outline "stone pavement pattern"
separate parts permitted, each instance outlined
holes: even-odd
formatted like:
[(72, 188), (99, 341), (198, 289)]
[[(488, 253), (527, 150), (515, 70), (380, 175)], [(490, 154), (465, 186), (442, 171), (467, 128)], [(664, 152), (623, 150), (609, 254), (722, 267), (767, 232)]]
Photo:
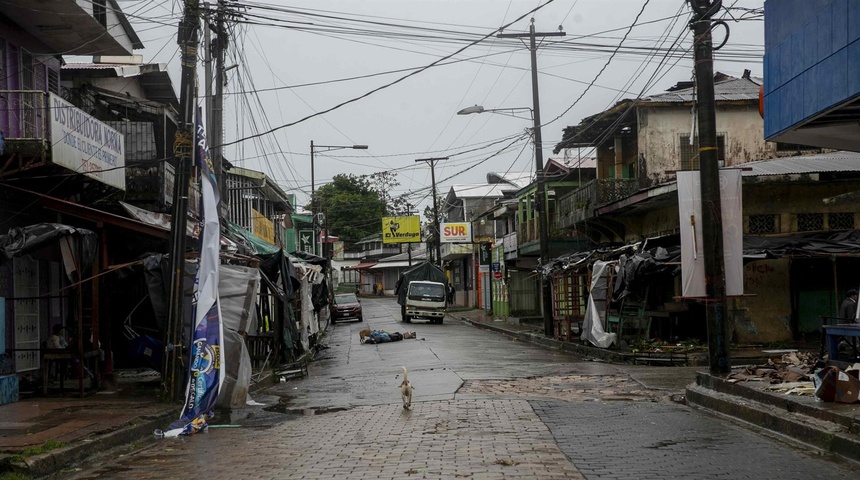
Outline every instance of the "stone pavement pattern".
[(346, 410), (301, 418), (271, 428), (213, 429), (206, 434), (180, 439), (163, 439), (144, 452), (91, 471), (65, 474), (63, 478), (80, 479), (122, 478), (126, 479), (201, 478), (307, 479), (448, 478), (501, 479), (506, 478), (539, 479), (580, 479), (584, 478), (557, 447), (550, 432), (525, 400), (507, 399), (471, 399), (415, 403), (411, 411), (404, 411), (400, 405), (362, 406)]
[(458, 396), (465, 394), (534, 397), (550, 398), (567, 401), (584, 401), (603, 400), (607, 401), (628, 400), (638, 401), (656, 399), (664, 395), (661, 392), (647, 389), (627, 376), (617, 375), (567, 375), (503, 380), (467, 380), (458, 391)]
[(800, 480), (819, 479), (835, 480), (860, 478), (857, 465), (846, 461), (840, 463), (814, 455), (808, 448), (803, 450), (742, 428), (730, 422), (676, 404), (644, 402), (572, 403), (556, 401), (531, 401), (535, 411), (549, 428), (562, 450), (587, 479), (796, 479)]

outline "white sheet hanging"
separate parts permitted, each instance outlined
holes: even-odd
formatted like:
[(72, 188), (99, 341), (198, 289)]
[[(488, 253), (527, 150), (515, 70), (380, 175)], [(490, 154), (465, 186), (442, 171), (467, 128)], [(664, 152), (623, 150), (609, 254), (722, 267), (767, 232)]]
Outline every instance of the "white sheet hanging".
[(614, 262), (596, 261), (593, 266), (590, 294), (588, 299), (586, 311), (582, 329), (581, 340), (585, 340), (600, 348), (607, 348), (616, 342), (617, 334), (605, 332), (603, 326), (606, 313), (606, 302), (602, 299), (606, 298), (607, 293), (609, 269), (614, 267)]

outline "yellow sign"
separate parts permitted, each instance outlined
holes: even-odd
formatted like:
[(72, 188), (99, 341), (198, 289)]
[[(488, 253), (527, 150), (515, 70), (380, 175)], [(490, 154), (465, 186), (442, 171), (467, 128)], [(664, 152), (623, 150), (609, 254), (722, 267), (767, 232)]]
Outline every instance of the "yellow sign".
[(254, 234), (262, 239), (274, 244), (274, 229), (273, 222), (264, 217), (262, 213), (261, 213), (252, 208), (252, 226)]
[(421, 239), (420, 224), (420, 217), (416, 215), (412, 216), (383, 217), (382, 222), (382, 236), (384, 244), (399, 243), (420, 243)]

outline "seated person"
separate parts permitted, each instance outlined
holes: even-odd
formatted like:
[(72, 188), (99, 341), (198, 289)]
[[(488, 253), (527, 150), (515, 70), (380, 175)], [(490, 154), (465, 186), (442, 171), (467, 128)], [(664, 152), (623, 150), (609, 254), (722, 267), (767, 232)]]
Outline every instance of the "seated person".
[(53, 326), (52, 333), (46, 341), (45, 348), (50, 349), (64, 349), (68, 347), (68, 343), (66, 339), (63, 334), (64, 327), (58, 324)]

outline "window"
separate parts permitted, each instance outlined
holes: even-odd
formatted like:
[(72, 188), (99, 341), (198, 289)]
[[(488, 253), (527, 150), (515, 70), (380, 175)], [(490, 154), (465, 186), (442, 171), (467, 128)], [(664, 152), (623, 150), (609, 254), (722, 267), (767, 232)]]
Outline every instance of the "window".
[(806, 213), (797, 215), (797, 230), (802, 232), (805, 231), (817, 231), (824, 230), (824, 215), (821, 213)]
[(106, 0), (93, 0), (93, 16), (96, 21), (103, 26), (107, 28)]
[(771, 234), (778, 233), (779, 230), (778, 225), (778, 217), (773, 214), (767, 214), (763, 215), (749, 215), (749, 222), (748, 233), (753, 235), (760, 234)]
[(849, 212), (847, 213), (829, 213), (828, 218), (829, 230), (854, 230), (854, 214)]
[[(690, 137), (687, 133), (680, 135), (680, 170), (698, 170), (699, 166), (698, 149), (699, 151), (698, 141), (698, 137), (695, 137), (693, 146), (690, 143)], [(717, 134), (717, 150), (718, 148), (717, 158), (721, 165), (725, 165), (725, 134)]]
[(59, 83), (59, 72), (48, 69), (48, 91), (54, 93), (58, 95), (60, 94)]

